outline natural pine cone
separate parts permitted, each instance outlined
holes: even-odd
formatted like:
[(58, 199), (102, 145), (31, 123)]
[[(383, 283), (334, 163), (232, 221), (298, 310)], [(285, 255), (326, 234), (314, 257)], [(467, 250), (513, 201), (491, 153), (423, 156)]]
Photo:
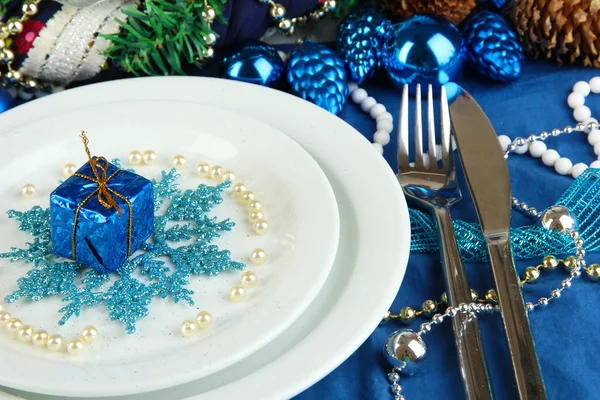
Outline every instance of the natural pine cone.
[(405, 18), (415, 14), (436, 15), (442, 17), (456, 25), (460, 24), (470, 13), (476, 5), (475, 0), (383, 0), (383, 5), (389, 17), (396, 19)]
[(512, 14), (512, 18), (516, 33), (523, 46), (525, 52), (536, 58), (553, 59), (559, 63), (580, 64), (600, 68), (600, 58), (599, 54), (600, 44), (600, 20), (598, 16), (600, 6), (597, 1), (591, 0), (517, 0)]

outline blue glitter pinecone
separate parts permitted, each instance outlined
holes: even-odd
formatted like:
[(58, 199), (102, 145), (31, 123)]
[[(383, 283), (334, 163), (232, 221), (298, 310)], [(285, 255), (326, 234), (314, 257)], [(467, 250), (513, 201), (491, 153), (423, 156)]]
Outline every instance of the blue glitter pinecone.
[(324, 45), (312, 42), (306, 42), (302, 47), (293, 51), (290, 56), (288, 63), (288, 81), (293, 91), (299, 96), (319, 106), (336, 115), (340, 113), (345, 103), (348, 90), (347, 86), (348, 82), (343, 62), (336, 53)]
[(381, 12), (372, 7), (370, 8), (362, 8), (352, 11), (341, 23), (338, 28), (337, 35), (337, 43), (338, 51), (343, 59), (351, 80), (360, 85), (372, 77), (377, 68), (379, 61), (378, 53), (381, 43), (381, 39), (385, 32), (386, 28), (390, 23)]
[(463, 29), (463, 33), (467, 47), (467, 58), (470, 65), (481, 74), (502, 82), (510, 82), (516, 80), (521, 74), (524, 58), (522, 47), (506, 21), (498, 14), (486, 10), (477, 13), (469, 18)]

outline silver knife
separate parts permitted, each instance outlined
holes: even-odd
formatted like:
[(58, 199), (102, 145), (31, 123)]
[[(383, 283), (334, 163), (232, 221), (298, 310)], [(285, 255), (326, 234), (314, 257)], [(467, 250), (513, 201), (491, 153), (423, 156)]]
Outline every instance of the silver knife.
[(507, 165), (494, 129), (484, 112), (472, 97), (463, 89), (456, 85), (457, 92), (450, 106), (451, 121), (464, 171), (482, 229), (486, 240), (509, 350), (520, 400), (547, 399), (546, 392), (531, 332), (518, 277), (515, 268), (511, 250), (509, 232), (511, 213), (511, 189)]

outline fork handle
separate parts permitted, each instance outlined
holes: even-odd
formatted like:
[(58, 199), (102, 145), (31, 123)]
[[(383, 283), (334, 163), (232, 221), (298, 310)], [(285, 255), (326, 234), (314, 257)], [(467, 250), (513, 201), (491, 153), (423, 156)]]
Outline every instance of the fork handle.
[[(452, 320), (462, 377), (466, 392), (467, 400), (478, 400), (493, 399), (494, 395), (484, 353), (477, 316), (470, 316), (459, 312)], [(445, 207), (436, 207), (433, 212), (438, 225), (442, 263), (446, 283), (448, 304), (455, 307), (463, 303), (472, 303), (471, 293), (456, 240), (449, 209)]]

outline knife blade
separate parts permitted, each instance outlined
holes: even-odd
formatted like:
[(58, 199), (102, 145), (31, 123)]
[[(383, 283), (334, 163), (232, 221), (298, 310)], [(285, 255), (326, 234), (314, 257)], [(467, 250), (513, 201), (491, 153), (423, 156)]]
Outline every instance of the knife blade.
[(520, 286), (520, 281), (515, 269), (510, 243), (511, 191), (509, 174), (503, 151), (500, 145), (493, 127), (484, 112), (474, 99), (463, 89), (456, 85), (457, 92), (450, 105), (450, 117), (466, 179), (487, 244), (509, 351), (520, 399), (546, 399), (547, 397)]

